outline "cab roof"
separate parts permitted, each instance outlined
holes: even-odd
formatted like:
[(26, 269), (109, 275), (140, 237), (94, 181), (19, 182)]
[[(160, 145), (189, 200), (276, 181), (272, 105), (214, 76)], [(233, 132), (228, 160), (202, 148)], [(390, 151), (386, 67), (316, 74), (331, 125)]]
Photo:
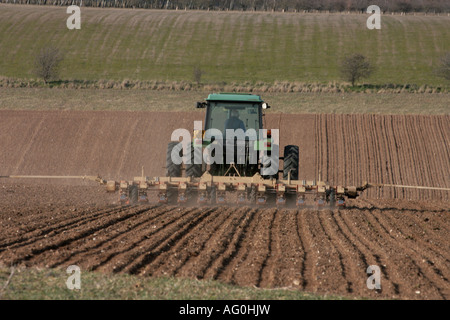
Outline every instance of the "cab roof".
[(247, 102), (263, 102), (263, 101), (259, 95), (250, 94), (244, 93), (213, 93), (208, 95), (207, 101), (226, 101)]

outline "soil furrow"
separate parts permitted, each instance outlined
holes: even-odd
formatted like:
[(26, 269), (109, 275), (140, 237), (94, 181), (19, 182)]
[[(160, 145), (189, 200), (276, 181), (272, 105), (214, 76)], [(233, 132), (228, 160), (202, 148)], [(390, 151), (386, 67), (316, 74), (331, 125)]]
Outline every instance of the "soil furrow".
[(40, 245), (30, 246), (24, 247), (15, 252), (15, 256), (20, 255), (12, 261), (12, 265), (17, 265), (35, 258), (40, 255), (46, 252), (52, 252), (61, 248), (67, 246), (76, 241), (90, 236), (96, 232), (114, 224), (120, 223), (131, 218), (136, 214), (146, 211), (146, 209), (137, 209), (116, 218), (107, 217), (106, 221), (102, 221), (98, 223), (92, 223), (96, 226), (90, 226), (86, 229), (78, 230), (71, 230), (72, 234), (64, 235), (53, 241), (53, 239), (49, 239), (46, 241), (41, 241)]
[(84, 212), (76, 212), (77, 217), (63, 222), (59, 221), (45, 227), (41, 226), (38, 226), (20, 235), (9, 238), (8, 237), (0, 243), (0, 253), (6, 248), (11, 249), (33, 243), (49, 236), (54, 236), (74, 226), (79, 227), (80, 225), (89, 223), (100, 217), (100, 218), (106, 215), (125, 210), (124, 207), (113, 207), (115, 208), (102, 209), (85, 214)]
[(403, 216), (395, 212), (391, 212), (390, 217), (391, 222), (395, 219), (397, 225), (401, 231), (402, 237), (406, 245), (425, 258), (421, 260), (426, 262), (437, 276), (447, 282), (449, 281), (450, 275), (450, 257), (445, 248), (449, 246), (448, 241), (444, 241), (441, 239), (450, 239), (450, 234), (446, 231), (438, 227), (434, 228), (433, 232), (425, 232), (419, 223), (414, 223), (415, 219), (411, 219), (412, 214), (406, 221)]
[[(369, 132), (373, 135), (373, 151), (376, 157), (377, 179), (377, 183), (386, 183), (384, 176), (384, 168), (382, 158), (383, 150), (379, 135), (383, 131), (378, 128), (378, 124), (379, 116), (375, 115), (371, 118), (372, 122), (372, 125)], [(385, 194), (384, 189), (381, 188), (377, 190), (377, 198), (384, 198)]]
[(271, 256), (273, 251), (272, 242), (272, 232), (273, 226), (277, 211), (276, 209), (270, 209), (268, 214), (266, 210), (265, 215), (268, 217), (264, 220), (267, 222), (263, 225), (264, 229), (262, 232), (257, 232), (262, 236), (257, 243), (260, 249), (256, 251), (260, 253), (257, 257), (253, 258), (253, 262), (252, 265), (255, 266), (256, 264), (257, 273), (256, 286), (260, 287), (265, 284), (263, 282), (267, 276), (265, 271), (267, 270), (268, 266), (268, 260)]
[(263, 268), (261, 272), (261, 281), (258, 286), (264, 287), (268, 287), (272, 288), (277, 286), (276, 282), (279, 277), (279, 273), (284, 266), (285, 266), (287, 262), (283, 262), (281, 245), (280, 241), (280, 237), (283, 233), (282, 228), (280, 221), (283, 215), (290, 214), (284, 210), (280, 209), (276, 209), (273, 213), (274, 217), (271, 223), (270, 229), (269, 240), (269, 253), (267, 256), (267, 258), (263, 264)]
[[(216, 208), (212, 214), (200, 223), (193, 227), (191, 231), (170, 250), (160, 255), (150, 264), (145, 268), (145, 273), (149, 275), (167, 275), (171, 276), (177, 274), (178, 270), (186, 266), (190, 273), (184, 276), (202, 278), (202, 273), (192, 260), (198, 260), (200, 264), (206, 263), (204, 259), (210, 257), (209, 254), (206, 254), (207, 250), (206, 244), (213, 238), (218, 237), (223, 234), (224, 230), (227, 230), (235, 216), (231, 214), (234, 211), (231, 207), (223, 211)], [(199, 257), (198, 259), (194, 257)]]
[(299, 272), (299, 276), (294, 278), (295, 284), (301, 288), (305, 289), (309, 278), (306, 271), (307, 267), (307, 260), (309, 263), (309, 249), (306, 242), (303, 238), (304, 236), (299, 222), (300, 218), (300, 213), (297, 209), (293, 218), (293, 222), (288, 225), (295, 227), (294, 228), (293, 234), (297, 235), (293, 239), (294, 244), (293, 247), (298, 249), (299, 255), (301, 252), (301, 257), (297, 259), (301, 261), (300, 265), (301, 265)]
[(145, 273), (145, 267), (149, 264), (155, 259), (162, 253), (168, 250), (172, 247), (186, 235), (196, 225), (202, 221), (211, 214), (214, 209), (208, 208), (210, 209), (202, 209), (199, 215), (192, 217), (182, 225), (178, 225), (174, 233), (169, 233), (169, 236), (157, 241), (150, 246), (145, 249), (143, 254), (137, 257), (131, 259), (127, 259), (128, 263), (119, 269), (127, 273), (136, 274), (141, 274), (141, 272)]
[(300, 227), (300, 237), (305, 249), (304, 262), (302, 286), (303, 290), (312, 292), (317, 291), (318, 288), (316, 280), (316, 275), (317, 271), (316, 268), (318, 264), (317, 248), (318, 246), (311, 231), (310, 226), (306, 219), (307, 215), (313, 214), (310, 210), (304, 209), (298, 212), (298, 223)]
[[(363, 268), (357, 268), (358, 265), (364, 265), (360, 259), (360, 252), (353, 247), (349, 242), (348, 238), (345, 237), (342, 230), (337, 223), (334, 212), (322, 216), (322, 224), (330, 242), (335, 244), (340, 256), (344, 278), (347, 280), (347, 286), (346, 290), (349, 294), (359, 290), (355, 289), (355, 285), (353, 281), (356, 281), (356, 286), (361, 288), (361, 281), (357, 281), (357, 279), (365, 279), (362, 275)], [(359, 259), (360, 263), (354, 263), (358, 261)]]
[[(161, 224), (156, 225), (154, 222), (151, 227), (137, 234), (135, 239), (134, 235), (131, 239), (122, 240), (112, 252), (108, 250), (108, 254), (103, 259), (93, 266), (93, 270), (102, 270), (114, 272), (120, 272), (128, 265), (132, 263), (136, 259), (152, 249), (160, 243), (169, 238), (171, 234), (188, 222), (192, 220), (194, 215), (200, 211), (199, 209), (183, 209), (179, 208), (174, 210), (167, 210), (160, 220)], [(124, 245), (125, 240), (127, 244)]]
[[(404, 136), (404, 140), (406, 140), (408, 144), (408, 154), (407, 158), (411, 168), (413, 168), (412, 172), (409, 173), (409, 181), (415, 185), (423, 185), (422, 176), (422, 170), (418, 151), (416, 148), (416, 143), (415, 139), (414, 130), (406, 119), (402, 131), (406, 133)], [(412, 193), (419, 199), (423, 198), (424, 193), (417, 190), (412, 190)]]
[[(240, 248), (240, 244), (245, 234), (246, 228), (252, 217), (255, 210), (249, 208), (245, 208), (233, 213), (233, 220), (224, 228), (220, 228), (224, 231), (214, 236), (209, 242), (206, 250), (199, 255), (193, 262), (199, 266), (199, 272), (200, 278), (215, 279), (222, 270), (226, 268), (228, 263), (232, 257), (236, 255)], [(178, 273), (182, 275), (187, 273), (189, 269), (186, 264), (186, 268)]]
[[(404, 243), (401, 233), (395, 223), (391, 220), (391, 224), (386, 221), (390, 219), (389, 215), (376, 210), (374, 212), (366, 215), (373, 223), (375, 228), (387, 236), (382, 236), (382, 240), (397, 244), (393, 247), (397, 253), (397, 257), (403, 258), (403, 266), (406, 272), (405, 277), (410, 277), (412, 273), (415, 276), (413, 284), (413, 288), (417, 288), (420, 293), (420, 287), (426, 287), (428, 291), (424, 292), (422, 290), (421, 294), (431, 294), (434, 296), (438, 295), (442, 299), (446, 299), (444, 292), (442, 292), (441, 288), (445, 288), (445, 285), (449, 283), (432, 269), (430, 271), (430, 265), (426, 262), (428, 254), (425, 252), (418, 253), (416, 249), (412, 248), (410, 243)], [(437, 291), (429, 293), (428, 290)], [(417, 240), (414, 244), (418, 245)], [(396, 231), (390, 228), (394, 228)]]
[(332, 291), (348, 292), (349, 288), (349, 284), (346, 278), (346, 269), (342, 260), (342, 254), (339, 252), (329, 236), (326, 232), (322, 223), (323, 216), (328, 216), (330, 212), (328, 209), (323, 211), (312, 211), (307, 215), (306, 219), (309, 223), (309, 228), (316, 244), (321, 248), (313, 249), (317, 251), (316, 274), (316, 279), (318, 286), (317, 291), (322, 292)]
[(258, 286), (261, 281), (261, 273), (264, 266), (264, 263), (270, 253), (269, 241), (270, 227), (274, 217), (273, 210), (263, 209), (258, 211), (259, 214), (256, 217), (257, 223), (252, 233), (252, 238), (245, 244), (252, 249), (246, 252), (244, 259), (240, 261), (238, 266), (234, 271), (234, 278), (235, 284), (243, 286)]
[(220, 260), (218, 259), (216, 263), (221, 268), (215, 268), (212, 277), (217, 280), (224, 281), (237, 285), (236, 272), (240, 267), (240, 264), (245, 261), (249, 253), (253, 249), (251, 244), (256, 232), (255, 231), (260, 219), (257, 219), (260, 215), (261, 210), (256, 210), (254, 209), (248, 212), (243, 224), (239, 231), (234, 237), (232, 242), (226, 251), (222, 256)]
[(95, 239), (81, 244), (74, 244), (72, 248), (67, 248), (67, 258), (62, 254), (62, 259), (51, 265), (52, 268), (57, 267), (63, 264), (67, 265), (72, 264), (79, 265), (85, 260), (89, 260), (91, 264), (97, 267), (105, 252), (110, 252), (115, 250), (113, 249), (122, 246), (135, 234), (144, 233), (160, 222), (160, 220), (164, 219), (164, 216), (177, 209), (172, 207), (172, 208), (165, 210), (158, 209), (153, 211), (154, 207), (150, 207), (144, 212), (133, 218), (133, 221), (127, 221), (127, 223), (122, 223), (118, 225), (113, 225), (100, 231), (95, 234)]
[(304, 265), (305, 249), (299, 235), (298, 216), (297, 210), (287, 209), (282, 209), (274, 223), (276, 227), (273, 231), (273, 237), (276, 241), (274, 247), (276, 250), (267, 263), (270, 268), (271, 279), (269, 277), (267, 286), (272, 287), (298, 287), (302, 284), (303, 278)]
[[(347, 238), (354, 244), (356, 249), (361, 253), (360, 257), (364, 265), (361, 266), (365, 272), (370, 265), (375, 265), (379, 267), (382, 274), (381, 281), (381, 290), (376, 292), (386, 296), (396, 298), (400, 293), (403, 282), (402, 278), (397, 276), (398, 273), (394, 265), (389, 264), (392, 258), (386, 246), (376, 244), (378, 243), (373, 240), (377, 238), (377, 234), (372, 231), (366, 221), (361, 220), (359, 211), (355, 212), (347, 210), (341, 210), (336, 216), (336, 220), (340, 226)], [(373, 294), (369, 289), (365, 290), (367, 287), (362, 291), (366, 294)], [(367, 279), (367, 274), (365, 279)]]
[[(408, 216), (409, 221), (411, 222), (407, 227), (405, 232), (411, 228), (416, 230), (411, 231), (417, 235), (423, 235), (425, 238), (426, 246), (438, 250), (440, 255), (450, 262), (450, 253), (447, 252), (445, 242), (441, 236), (443, 233), (445, 236), (444, 240), (449, 238), (450, 228), (448, 224), (442, 223), (445, 219), (447, 215), (446, 211), (443, 210), (439, 212), (412, 212)], [(399, 216), (398, 212), (393, 212), (393, 215)]]

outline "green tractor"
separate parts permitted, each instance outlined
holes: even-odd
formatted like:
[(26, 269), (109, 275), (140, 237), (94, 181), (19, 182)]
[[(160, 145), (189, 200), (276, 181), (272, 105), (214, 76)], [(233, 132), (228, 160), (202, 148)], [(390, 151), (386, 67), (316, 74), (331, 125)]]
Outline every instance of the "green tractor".
[[(200, 177), (207, 171), (213, 176), (228, 176), (251, 177), (258, 173), (265, 179), (278, 179), (281, 172), (284, 180), (290, 179), (294, 180), (298, 179), (299, 163), (299, 146), (289, 145), (284, 148), (284, 157), (279, 157), (278, 130), (264, 128), (264, 111), (270, 107), (259, 95), (230, 93), (221, 93), (219, 94), (210, 94), (205, 102), (197, 102), (197, 108), (206, 108), (206, 114), (203, 128), (194, 128), (194, 135), (190, 144), (189, 161), (185, 161), (184, 166), (178, 162), (173, 161), (173, 154), (183, 155), (182, 145), (178, 142), (170, 142), (167, 149), (166, 166), (166, 177), (181, 177), (184, 168), (185, 177)], [(284, 160), (283, 170), (278, 170), (278, 160)], [(205, 155), (205, 148), (209, 157)]]
[[(200, 121), (194, 121), (193, 138), (190, 131), (183, 129), (176, 129), (171, 136), (173, 141), (168, 144), (166, 162), (166, 177), (136, 177), (132, 183), (111, 184), (111, 190), (120, 189), (125, 203), (130, 196), (130, 189), (136, 201), (136, 193), (130, 186), (135, 185), (138, 190), (137, 194), (139, 201), (149, 201), (147, 191), (157, 191), (157, 202), (162, 204), (173, 203), (184, 203), (196, 199), (197, 204), (224, 204), (228, 203), (265, 205), (272, 203), (278, 206), (291, 205), (303, 207), (312, 200), (318, 206), (345, 206), (345, 199), (357, 197), (368, 186), (354, 187), (332, 186), (325, 182), (313, 180), (299, 180), (299, 148), (295, 145), (285, 145), (283, 156), (279, 157), (279, 130), (264, 128), (264, 111), (270, 107), (259, 95), (249, 94), (222, 93), (218, 94), (210, 94), (205, 102), (197, 102), (197, 108), (206, 108), (204, 124)], [(283, 163), (282, 169), (279, 170), (280, 159)], [(176, 136), (184, 138), (179, 141)]]

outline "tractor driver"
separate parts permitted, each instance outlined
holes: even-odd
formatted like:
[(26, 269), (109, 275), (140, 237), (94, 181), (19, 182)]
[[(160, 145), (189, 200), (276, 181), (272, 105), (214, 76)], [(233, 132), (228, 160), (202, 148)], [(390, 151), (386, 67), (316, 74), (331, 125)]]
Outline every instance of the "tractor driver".
[(225, 125), (225, 130), (230, 129), (236, 130), (237, 129), (241, 129), (245, 131), (246, 129), (243, 121), (239, 119), (239, 112), (237, 109), (233, 109), (231, 112), (230, 118), (226, 120)]

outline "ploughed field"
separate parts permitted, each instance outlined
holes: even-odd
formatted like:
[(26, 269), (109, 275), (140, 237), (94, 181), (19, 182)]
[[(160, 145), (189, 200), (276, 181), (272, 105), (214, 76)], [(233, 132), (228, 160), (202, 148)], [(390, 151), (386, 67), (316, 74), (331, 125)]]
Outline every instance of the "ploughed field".
[[(105, 193), (104, 187), (85, 181), (38, 181), (1, 179), (0, 184), (0, 264), (7, 265), (43, 266), (61, 268), (75, 264), (86, 270), (105, 272), (123, 272), (146, 276), (170, 276), (217, 280), (242, 286), (285, 287), (318, 293), (387, 298), (430, 299), (450, 299), (450, 204), (448, 192), (410, 189), (368, 189), (360, 198), (348, 201), (345, 209), (288, 208), (239, 206), (161, 206), (154, 203), (137, 206), (119, 206), (117, 195)], [(202, 120), (203, 113), (68, 112), (0, 111), (0, 175), (26, 174), (45, 175), (100, 175), (108, 179), (129, 179), (140, 174), (142, 165), (147, 176), (164, 175), (165, 150), (173, 129), (180, 128), (193, 129), (193, 120)], [(450, 116), (315, 115), (269, 114), (266, 118), (266, 128), (280, 129), (281, 145), (296, 144), (300, 147), (300, 179), (318, 179), (319, 171), (323, 180), (340, 185), (360, 185), (363, 181), (450, 188)], [(365, 282), (369, 276), (365, 271), (372, 264), (381, 269), (381, 290), (369, 290)]]

